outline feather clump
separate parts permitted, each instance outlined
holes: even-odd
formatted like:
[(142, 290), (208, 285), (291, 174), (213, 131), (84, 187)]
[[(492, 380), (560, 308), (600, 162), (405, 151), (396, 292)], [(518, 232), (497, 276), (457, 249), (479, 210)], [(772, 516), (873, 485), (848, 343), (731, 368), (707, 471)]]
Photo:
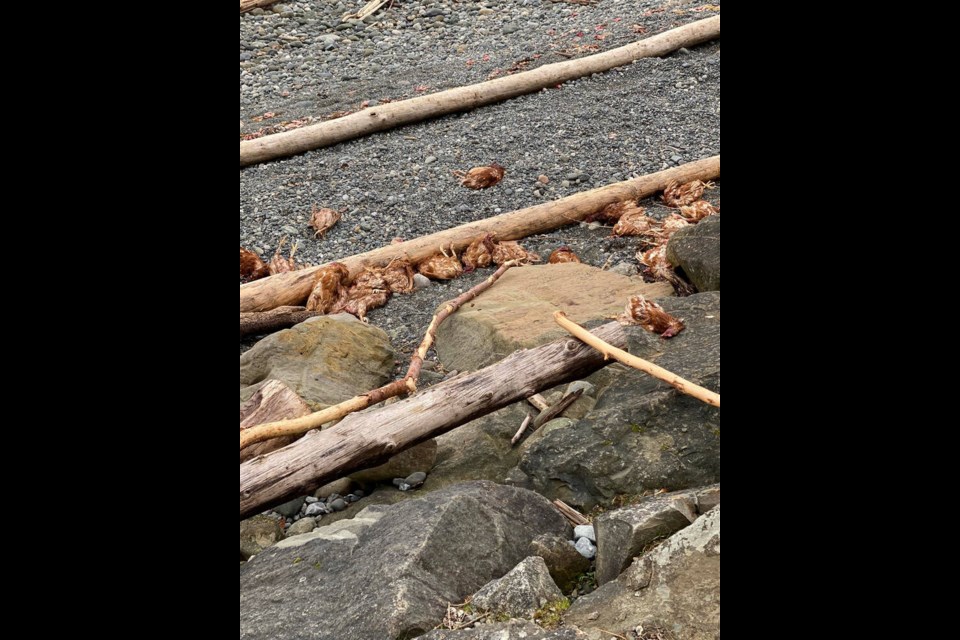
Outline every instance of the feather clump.
[(492, 187), (501, 181), (505, 174), (505, 168), (493, 161), (489, 166), (471, 168), (468, 172), (458, 171), (454, 171), (453, 174), (461, 180), (461, 185), (471, 189), (477, 190)]
[(449, 256), (443, 247), (440, 247), (440, 253), (429, 257), (421, 261), (417, 267), (419, 273), (431, 279), (438, 280), (447, 280), (455, 278), (459, 276), (463, 273), (463, 268), (451, 243), (450, 250), (451, 254)]
[(563, 245), (551, 253), (548, 259), (548, 264), (575, 263), (579, 263), (581, 262), (577, 255), (568, 246)]
[(485, 268), (490, 266), (496, 242), (495, 235), (491, 233), (488, 233), (475, 239), (464, 251), (462, 255), (462, 261), (465, 268), (464, 272), (468, 273), (478, 268)]
[(292, 243), (289, 255), (286, 259), (280, 254), (287, 238), (283, 237), (268, 265), (269, 275), (274, 275), (298, 270), (303, 267), (295, 261), (294, 257), (297, 247), (296, 242)]
[(495, 265), (500, 266), (506, 262), (512, 260), (517, 260), (521, 264), (526, 264), (540, 262), (541, 258), (538, 254), (526, 251), (519, 243), (512, 241), (501, 241), (496, 244), (493, 252), (492, 259)]
[(658, 334), (664, 338), (672, 338), (685, 329), (683, 321), (670, 315), (658, 304), (652, 300), (648, 300), (641, 295), (637, 295), (629, 298), (625, 307), (625, 311), (616, 318), (623, 324), (631, 324), (638, 325), (651, 332)]
[(682, 184), (675, 181), (670, 183), (664, 191), (663, 200), (667, 206), (675, 208), (690, 205), (701, 198), (705, 189), (712, 189), (715, 185), (711, 182), (704, 182), (699, 180), (695, 180), (691, 182)]
[(324, 314), (329, 313), (335, 308), (347, 283), (349, 272), (345, 264), (334, 262), (318, 270), (313, 289), (308, 299), (306, 307), (307, 311), (317, 311)]
[(327, 231), (333, 227), (342, 217), (342, 212), (327, 208), (318, 208), (313, 204), (309, 225), (315, 229), (314, 237), (322, 239)]
[(612, 235), (620, 237), (627, 236), (637, 236), (647, 234), (656, 224), (655, 220), (645, 215), (646, 211), (643, 207), (637, 207), (624, 213), (616, 223), (612, 231)]
[(269, 275), (269, 267), (263, 261), (258, 254), (250, 250), (240, 247), (240, 278), (242, 282), (247, 282), (259, 279)]
[(583, 221), (588, 223), (596, 221), (606, 224), (614, 224), (622, 218), (627, 213), (638, 211), (643, 212), (645, 210), (637, 205), (634, 201), (622, 201), (609, 204), (599, 211), (589, 214)]

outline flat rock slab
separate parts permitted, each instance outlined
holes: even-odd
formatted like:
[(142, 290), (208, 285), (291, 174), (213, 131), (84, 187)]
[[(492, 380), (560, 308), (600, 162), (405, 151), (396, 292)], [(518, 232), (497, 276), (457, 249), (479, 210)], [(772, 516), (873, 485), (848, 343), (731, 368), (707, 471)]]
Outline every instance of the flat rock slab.
[(377, 327), (364, 324), (349, 314), (338, 314), (331, 316), (320, 316), (266, 337), (240, 356), (240, 402), (247, 401), (268, 379), (280, 380), (315, 410), (338, 403), (383, 385), (391, 379), (396, 355), (385, 332)]
[(419, 637), (419, 640), (587, 640), (588, 636), (573, 628), (566, 628), (546, 630), (529, 621), (512, 620), (506, 623), (484, 624), (470, 629), (456, 630), (435, 630)]
[(240, 569), (240, 638), (245, 639), (310, 638), (314, 640), (341, 640), (345, 638), (410, 638), (434, 628), (442, 620), (449, 602), (460, 602), (491, 580), (503, 576), (528, 555), (530, 540), (543, 533), (569, 536), (570, 527), (549, 501), (533, 492), (483, 481), (457, 485), (388, 507), (361, 511), (367, 522), (353, 523), (347, 520), (291, 538), (258, 554)]
[(497, 362), (518, 349), (534, 347), (569, 335), (553, 321), (553, 312), (563, 310), (573, 322), (581, 323), (608, 318), (622, 312), (628, 296), (640, 294), (653, 299), (674, 295), (672, 287), (666, 283), (647, 284), (640, 279), (620, 275), (581, 263), (566, 263), (551, 265), (537, 265), (511, 269), (500, 278), (494, 286), (441, 324), (436, 337), (437, 353), (447, 370), (473, 371)]
[(471, 603), (478, 609), (516, 618), (532, 618), (536, 610), (560, 599), (564, 596), (552, 578), (543, 558), (535, 555), (526, 558), (503, 577), (492, 581), (479, 590), (473, 597)]
[(625, 636), (640, 624), (648, 629), (659, 628), (667, 630), (673, 637), (688, 640), (714, 640), (720, 636), (720, 507), (718, 505), (644, 556), (638, 559), (616, 580), (603, 585), (593, 592), (576, 600), (564, 617), (564, 623), (575, 625), (590, 634), (599, 630), (611, 631)]

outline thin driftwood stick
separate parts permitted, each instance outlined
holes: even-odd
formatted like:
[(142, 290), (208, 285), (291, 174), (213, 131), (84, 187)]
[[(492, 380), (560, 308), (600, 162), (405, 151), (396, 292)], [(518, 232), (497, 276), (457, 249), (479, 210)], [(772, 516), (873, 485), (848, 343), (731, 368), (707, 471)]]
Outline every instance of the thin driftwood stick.
[(549, 408), (549, 404), (541, 394), (535, 394), (526, 399), (528, 403), (540, 411), (544, 411)]
[(568, 319), (562, 311), (556, 311), (553, 318), (560, 326), (585, 343), (603, 353), (605, 359), (612, 357), (616, 360), (666, 382), (681, 392), (698, 399), (712, 406), (720, 408), (720, 395), (685, 379), (659, 366), (630, 354), (622, 350), (605, 343), (592, 334), (586, 329)]
[(527, 414), (522, 422), (520, 427), (511, 440), (511, 446), (515, 445), (522, 436), (532, 419), (532, 414)]
[(240, 12), (241, 14), (252, 10), (259, 7), (265, 7), (279, 2), (281, 0), (240, 0)]
[[(500, 240), (516, 240), (532, 235), (547, 232), (582, 220), (587, 216), (614, 202), (644, 198), (663, 190), (673, 181), (683, 183), (698, 179), (704, 181), (720, 178), (720, 155), (669, 169), (572, 195), (562, 199), (510, 212), (480, 221), (466, 224), (394, 245), (390, 245), (340, 260), (348, 269), (352, 278), (366, 267), (384, 267), (393, 260), (406, 257), (415, 263), (436, 253), (439, 247), (453, 246), (459, 253), (479, 236), (494, 231)], [(315, 284), (316, 274), (324, 265), (266, 277), (240, 286), (240, 311), (265, 311), (279, 306), (305, 304)]]
[(437, 327), (464, 304), (471, 301), (491, 286), (509, 269), (519, 264), (518, 260), (512, 260), (505, 263), (484, 281), (452, 300), (445, 303), (441, 311), (433, 317), (421, 344), (412, 357), (406, 375), (402, 378), (369, 392), (307, 416), (286, 421), (270, 422), (242, 431), (240, 435), (240, 450), (256, 442), (283, 436), (295, 436), (347, 415), (396, 396), (415, 392), (423, 361), (434, 341)]
[(680, 48), (691, 46), (720, 37), (720, 16), (714, 16), (685, 25), (615, 49), (576, 59), (545, 65), (538, 68), (472, 85), (459, 87), (431, 94), (367, 108), (354, 114), (289, 131), (240, 142), (240, 167), (301, 153), (381, 131), (451, 113), (463, 111), (552, 87), (565, 82), (628, 64), (640, 58), (660, 56)]
[(575, 526), (580, 525), (589, 524), (589, 520), (584, 516), (561, 500), (557, 499), (553, 500), (553, 504), (562, 515)]
[[(317, 431), (283, 448), (240, 464), (240, 517), (245, 517), (312, 491), (325, 483), (361, 469), (376, 465), (406, 449), (546, 389), (584, 377), (608, 364), (600, 353), (578, 340), (567, 337), (533, 349), (517, 351), (494, 365), (438, 383), (412, 396), (372, 410), (348, 415), (338, 424), (322, 431)], [(626, 348), (626, 333), (618, 323), (611, 322), (593, 331), (609, 343)]]
[(296, 306), (283, 306), (264, 312), (240, 312), (240, 337), (242, 338), (248, 335), (258, 335), (271, 333), (277, 330), (287, 328), (300, 323), (309, 318), (320, 314), (314, 311), (307, 311), (304, 307)]
[(559, 416), (582, 395), (584, 389), (578, 389), (577, 391), (567, 394), (563, 397), (554, 405), (541, 412), (534, 421), (533, 430), (537, 430), (547, 422)]

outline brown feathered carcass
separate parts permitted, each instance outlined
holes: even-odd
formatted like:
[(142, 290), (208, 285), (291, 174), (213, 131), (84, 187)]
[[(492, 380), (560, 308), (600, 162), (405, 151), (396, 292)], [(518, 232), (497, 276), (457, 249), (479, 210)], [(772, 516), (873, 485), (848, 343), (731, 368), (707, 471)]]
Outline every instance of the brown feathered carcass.
[(563, 245), (551, 253), (548, 259), (548, 264), (573, 263), (579, 263), (581, 262), (577, 255), (568, 246)]
[(440, 247), (440, 253), (429, 257), (421, 261), (417, 267), (419, 273), (431, 279), (438, 280), (447, 280), (455, 278), (459, 276), (463, 273), (463, 268), (457, 256), (452, 243), (450, 249), (451, 254), (449, 256), (443, 247)]
[(489, 166), (471, 168), (468, 172), (458, 171), (454, 171), (452, 174), (461, 180), (461, 185), (473, 189), (482, 189), (492, 187), (502, 180), (505, 174), (505, 168), (493, 161)]
[(464, 267), (464, 272), (468, 273), (478, 268), (485, 268), (491, 265), (496, 239), (495, 234), (489, 233), (475, 239), (464, 251), (462, 255), (462, 260)]
[(349, 271), (343, 263), (333, 262), (319, 270), (316, 276), (315, 283), (307, 302), (306, 309), (310, 311), (317, 311), (325, 314), (331, 312), (338, 302), (349, 277)]
[(355, 315), (364, 323), (369, 323), (366, 315), (368, 311), (385, 305), (390, 296), (390, 290), (385, 288), (381, 289), (365, 287), (355, 284), (348, 289), (343, 290), (337, 303), (332, 312), (337, 313), (345, 312)]
[(656, 280), (666, 281), (672, 285), (679, 296), (688, 296), (696, 292), (695, 288), (677, 275), (667, 258), (667, 244), (665, 241), (647, 250), (641, 250), (637, 252), (636, 257), (640, 263), (646, 266), (649, 274)]
[(719, 213), (719, 208), (702, 199), (696, 201), (689, 205), (684, 205), (679, 207), (679, 211), (682, 216), (689, 221), (695, 223), (709, 216)]
[(269, 275), (269, 268), (257, 254), (250, 250), (240, 247), (240, 277), (241, 281), (247, 282), (259, 279)]
[(288, 257), (284, 258), (281, 254), (282, 249), (287, 239), (286, 237), (282, 237), (274, 255), (271, 259), (268, 266), (270, 275), (274, 275), (298, 270), (303, 267), (294, 261), (294, 256), (297, 249), (297, 242), (292, 243)]
[(637, 205), (634, 201), (623, 201), (609, 204), (600, 210), (590, 214), (584, 218), (584, 222), (590, 223), (595, 221), (605, 224), (614, 224), (621, 219), (624, 214), (636, 211), (644, 212), (645, 210)]
[(625, 312), (616, 318), (622, 323), (639, 325), (647, 330), (660, 335), (664, 338), (671, 338), (685, 329), (683, 321), (670, 315), (658, 304), (652, 300), (648, 300), (641, 295), (636, 295), (629, 298), (625, 307)]
[(526, 264), (540, 262), (541, 258), (539, 254), (529, 252), (524, 249), (516, 241), (502, 241), (496, 243), (494, 249), (492, 256), (492, 260), (497, 266), (501, 266), (506, 262), (512, 260), (517, 260), (521, 264)]
[(339, 211), (328, 208), (318, 208), (313, 204), (309, 225), (315, 229), (314, 238), (323, 238), (326, 232), (342, 219), (343, 211)]
[(663, 201), (667, 206), (676, 208), (682, 206), (687, 206), (700, 199), (705, 189), (714, 188), (715, 185), (711, 182), (704, 182), (700, 180), (695, 180), (688, 183), (680, 184), (675, 181), (670, 183), (664, 191), (663, 196)]
[(656, 224), (655, 220), (645, 215), (646, 210), (641, 207), (637, 207), (624, 213), (616, 223), (612, 231), (612, 235), (621, 237), (624, 236), (637, 236), (647, 234)]

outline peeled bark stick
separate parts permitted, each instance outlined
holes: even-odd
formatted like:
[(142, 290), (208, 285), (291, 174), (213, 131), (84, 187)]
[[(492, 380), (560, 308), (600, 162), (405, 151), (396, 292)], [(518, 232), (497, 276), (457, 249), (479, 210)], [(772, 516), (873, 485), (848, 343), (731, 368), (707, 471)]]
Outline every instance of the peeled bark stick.
[(561, 416), (563, 412), (579, 399), (583, 392), (583, 388), (566, 395), (562, 398), (554, 405), (542, 411), (535, 419), (533, 425), (533, 430), (537, 430), (546, 423), (555, 418)]
[[(279, 380), (268, 380), (249, 400), (240, 407), (240, 427), (241, 431), (266, 422), (300, 417), (312, 413), (311, 408), (295, 393)], [(289, 444), (297, 438), (294, 437), (274, 439), (268, 442), (258, 443), (240, 451), (240, 462), (273, 451)]]
[(515, 434), (511, 439), (511, 446), (514, 446), (521, 437), (526, 430), (528, 426), (532, 419), (532, 414), (527, 414), (518, 430)]
[(682, 47), (688, 47), (720, 37), (720, 16), (712, 16), (612, 50), (580, 58), (542, 66), (535, 69), (472, 85), (454, 88), (427, 95), (368, 108), (350, 115), (289, 131), (240, 142), (240, 167), (301, 153), (381, 131), (451, 113), (463, 111), (552, 87), (579, 78), (628, 64), (640, 58), (661, 56)]
[(563, 328), (576, 337), (600, 352), (604, 355), (604, 359), (612, 358), (616, 360), (666, 382), (681, 392), (698, 399), (712, 406), (720, 408), (720, 395), (685, 379), (659, 366), (630, 354), (599, 339), (586, 329), (568, 319), (562, 311), (555, 311), (554, 316), (555, 321)]
[(589, 524), (589, 520), (579, 512), (557, 498), (556, 500), (553, 500), (553, 504), (557, 510), (575, 526), (580, 525)]
[(240, 312), (240, 337), (264, 334), (293, 326), (320, 314), (315, 311), (307, 311), (304, 307), (296, 306), (283, 306), (264, 312)]
[[(435, 254), (440, 246), (447, 247), (452, 244), (460, 252), (479, 236), (494, 231), (500, 240), (517, 240), (532, 235), (550, 231), (571, 223), (581, 221), (587, 216), (614, 202), (644, 198), (663, 190), (673, 181), (683, 183), (698, 179), (706, 181), (720, 177), (720, 155), (583, 192), (558, 200), (511, 212), (476, 222), (466, 224), (394, 245), (390, 245), (340, 260), (350, 271), (350, 276), (354, 277), (366, 267), (382, 267), (394, 259), (408, 257), (413, 263)], [(263, 311), (285, 305), (301, 305), (305, 303), (313, 287), (317, 271), (325, 265), (266, 277), (240, 286), (240, 311)]]
[(540, 411), (544, 411), (549, 408), (549, 404), (542, 395), (538, 393), (533, 395), (526, 399), (528, 403)]
[(268, 6), (278, 2), (281, 0), (240, 0), (240, 14), (248, 12), (256, 8)]
[(362, 395), (307, 416), (287, 421), (269, 422), (240, 432), (240, 450), (254, 443), (278, 437), (296, 436), (327, 423), (392, 397), (417, 391), (416, 383), (419, 377), (423, 361), (434, 341), (437, 327), (465, 303), (471, 301), (497, 281), (507, 270), (520, 264), (516, 259), (506, 262), (484, 281), (452, 300), (445, 303), (441, 311), (433, 317), (421, 344), (412, 357), (406, 375), (402, 378)]
[[(297, 496), (307, 494), (323, 484), (359, 469), (373, 466), (412, 446), (548, 388), (582, 378), (606, 365), (601, 354), (577, 340), (566, 338), (533, 349), (517, 351), (495, 365), (439, 383), (413, 396), (375, 410), (346, 416), (339, 424), (299, 440), (283, 448), (240, 465), (240, 515), (241, 519)], [(595, 329), (594, 334), (609, 343), (626, 347), (626, 335), (619, 323), (612, 322)]]

